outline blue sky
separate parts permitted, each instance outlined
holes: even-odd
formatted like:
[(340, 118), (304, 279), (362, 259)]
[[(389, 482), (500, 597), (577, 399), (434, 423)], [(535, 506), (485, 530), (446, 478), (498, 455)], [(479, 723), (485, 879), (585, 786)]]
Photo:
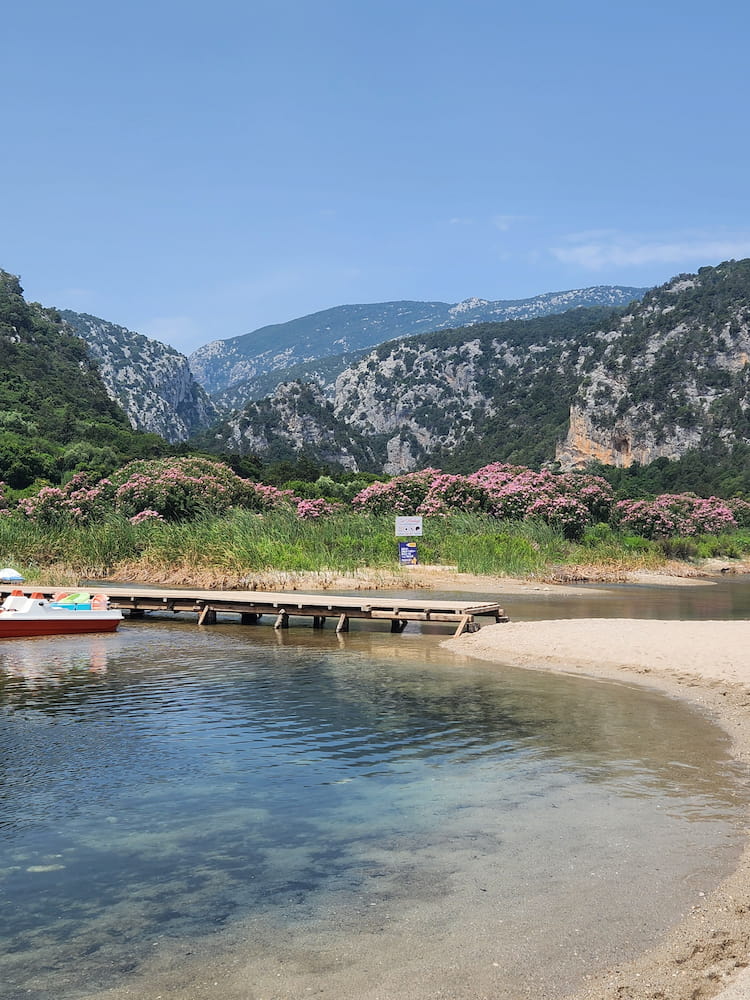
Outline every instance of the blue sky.
[(198, 346), (339, 304), (402, 299), (456, 301), (472, 296), (507, 299), (596, 284), (652, 285), (725, 259), (750, 256), (748, 80), (749, 4), (633, 0), (627, 3), (533, 0), (514, 5), (496, 0), (215, 0), (210, 4), (156, 0), (115, 5), (84, 0), (26, 0), (5, 10), (2, 17), (3, 132), (0, 267), (19, 275), (29, 299), (94, 314), (190, 352)]

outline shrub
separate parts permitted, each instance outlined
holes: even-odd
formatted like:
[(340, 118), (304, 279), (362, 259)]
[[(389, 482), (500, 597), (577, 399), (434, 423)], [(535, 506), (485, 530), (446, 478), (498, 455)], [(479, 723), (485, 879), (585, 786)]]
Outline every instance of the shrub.
[(668, 537), (659, 540), (659, 547), (667, 558), (683, 560), (694, 558), (698, 552), (698, 547), (695, 541), (691, 538), (679, 537)]
[(527, 517), (537, 517), (543, 519), (549, 524), (560, 529), (566, 539), (573, 540), (579, 539), (582, 535), (585, 527), (590, 520), (590, 513), (587, 507), (578, 500), (570, 496), (559, 495), (557, 496), (542, 496), (530, 506), (527, 512)]
[(417, 509), (417, 514), (428, 515), (445, 515), (454, 510), (478, 512), (484, 510), (488, 505), (488, 498), (486, 490), (463, 476), (457, 475), (437, 474), (432, 481), (423, 501)]
[(317, 519), (325, 516), (329, 516), (342, 510), (343, 508), (341, 504), (330, 502), (322, 498), (315, 499), (298, 499), (296, 505), (296, 512), (298, 517), (303, 520)]
[(133, 516), (146, 509), (155, 510), (167, 520), (185, 520), (204, 512), (223, 513), (238, 502), (245, 482), (226, 465), (201, 458), (170, 458), (155, 460), (138, 460), (130, 463), (117, 473), (119, 482), (115, 495), (116, 508), (127, 516)]
[(715, 497), (701, 498), (691, 494), (663, 494), (652, 500), (623, 500), (616, 503), (613, 517), (620, 525), (645, 537), (654, 539), (681, 536), (691, 536), (701, 533), (716, 533), (737, 526), (732, 512), (725, 502)]
[(614, 497), (611, 485), (603, 477), (582, 473), (566, 473), (557, 477), (558, 486), (567, 494), (573, 496), (586, 506), (592, 517), (596, 520), (604, 522), (608, 521), (611, 513)]
[(37, 523), (50, 525), (66, 520), (71, 520), (77, 523), (86, 524), (103, 519), (112, 508), (114, 488), (111, 480), (103, 479), (93, 485), (90, 478), (86, 473), (78, 473), (63, 487), (43, 487), (36, 495), (19, 500), (18, 509), (24, 516)]
[(727, 505), (731, 512), (738, 527), (750, 527), (750, 502), (741, 498), (734, 497), (728, 500)]
[(354, 508), (373, 514), (388, 514), (413, 515), (427, 496), (432, 481), (442, 474), (439, 470), (429, 468), (418, 472), (396, 477), (386, 482), (375, 482), (366, 487), (353, 497), (352, 504)]

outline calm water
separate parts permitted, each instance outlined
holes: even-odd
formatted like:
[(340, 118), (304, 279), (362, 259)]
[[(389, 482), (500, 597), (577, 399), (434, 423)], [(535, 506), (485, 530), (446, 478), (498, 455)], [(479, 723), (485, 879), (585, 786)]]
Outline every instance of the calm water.
[[(740, 847), (743, 806), (724, 737), (702, 717), (669, 700), (624, 686), (452, 663), (433, 636), (359, 629), (345, 635), (222, 624), (201, 630), (186, 622), (125, 622), (114, 636), (7, 641), (0, 652), (0, 998), (82, 997), (137, 978), (144, 968), (169, 991), (175, 963), (195, 963), (196, 982), (223, 956), (242, 954), (250, 997), (346, 996), (333, 960), (347, 964), (348, 982), (387, 983), (398, 975), (458, 994), (471, 974), (497, 997), (525, 995), (554, 969), (561, 986), (574, 984), (589, 967), (621, 959), (647, 944), (728, 870)], [(416, 956), (430, 941), (430, 970)]]
[[(744, 620), (750, 618), (750, 576), (714, 577), (710, 582), (688, 582), (675, 586), (621, 584), (604, 587), (595, 584), (567, 587), (564, 595), (551, 586), (539, 585), (538, 589), (519, 594), (503, 595), (502, 587), (491, 595), (479, 595), (475, 592), (442, 591), (435, 596), (472, 600), (486, 596), (499, 599), (513, 621), (582, 617), (604, 617), (687, 620)], [(405, 597), (409, 597), (410, 591), (379, 591)]]

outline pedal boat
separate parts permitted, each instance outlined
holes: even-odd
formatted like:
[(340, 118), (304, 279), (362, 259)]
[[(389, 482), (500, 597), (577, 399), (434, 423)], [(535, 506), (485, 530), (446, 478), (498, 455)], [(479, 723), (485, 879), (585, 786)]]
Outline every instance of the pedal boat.
[(28, 597), (20, 590), (14, 590), (0, 606), (0, 638), (10, 638), (107, 632), (115, 631), (123, 617), (121, 611), (110, 609), (107, 595), (72, 594), (66, 593), (58, 595), (50, 602), (40, 593), (33, 593)]

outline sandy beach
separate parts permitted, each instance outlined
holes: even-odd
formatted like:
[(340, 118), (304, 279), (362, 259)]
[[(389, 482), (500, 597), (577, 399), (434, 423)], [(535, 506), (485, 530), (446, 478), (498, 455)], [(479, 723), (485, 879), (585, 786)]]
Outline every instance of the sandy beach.
[[(578, 619), (511, 623), (490, 626), (443, 644), (459, 656), (476, 657), (505, 665), (643, 685), (686, 700), (710, 714), (730, 735), (736, 760), (750, 766), (750, 621), (667, 621), (615, 619)], [(690, 912), (662, 943), (632, 963), (592, 978), (574, 1000), (698, 1000), (717, 996), (724, 1000), (750, 999), (750, 972), (747, 968), (750, 951), (750, 841), (735, 872)]]

